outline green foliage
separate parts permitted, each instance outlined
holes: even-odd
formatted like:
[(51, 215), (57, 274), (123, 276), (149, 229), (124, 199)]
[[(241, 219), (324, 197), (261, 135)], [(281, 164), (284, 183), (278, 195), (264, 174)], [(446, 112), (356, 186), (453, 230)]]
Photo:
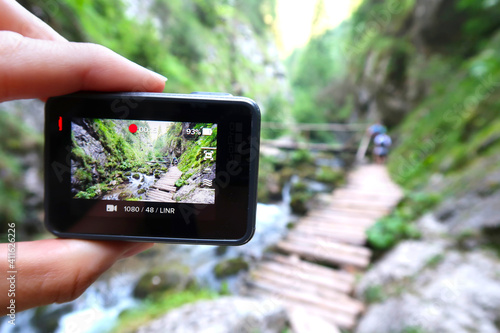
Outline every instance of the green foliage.
[[(458, 69), (444, 63), (448, 60), (437, 57), (432, 61), (432, 66), (439, 69), (435, 77), (427, 77), (433, 82), (430, 96), (415, 111), (410, 114), (397, 131), (404, 135), (404, 139), (389, 158), (389, 168), (396, 180), (406, 187), (416, 189), (426, 184), (430, 174), (439, 173), (449, 175), (462, 172), (472, 163), (480, 158), (492, 155), (499, 149), (498, 133), (500, 129), (500, 121), (497, 116), (499, 91), (498, 77), (500, 79), (500, 35), (498, 35), (477, 55), (459, 65)], [(448, 76), (447, 80), (441, 79)]]
[(409, 327), (407, 327), (403, 329), (402, 333), (425, 333), (427, 332), (423, 329), (419, 327), (413, 326)]
[[(295, 51), (287, 60), (287, 66), (290, 73), (294, 99), (292, 107), (292, 114), (297, 123), (321, 123), (339, 120), (338, 113), (342, 110), (342, 119), (346, 119), (353, 109), (343, 109), (349, 99), (346, 93), (330, 93), (332, 81), (341, 80), (343, 84), (348, 84), (348, 80), (343, 79), (347, 75), (343, 51), (338, 46), (347, 36), (348, 24), (344, 24), (334, 30), (328, 31), (321, 35), (313, 37), (305, 48)], [(332, 142), (332, 134), (325, 132), (314, 132), (310, 137), (313, 141), (324, 142)]]
[[(289, 119), (290, 113), (290, 107), (289, 103), (284, 96), (280, 94), (276, 94), (269, 97), (265, 103), (266, 107), (263, 111), (262, 122), (281, 123), (291, 123), (293, 119)], [(276, 129), (272, 129), (262, 128), (262, 137), (266, 139), (274, 139), (284, 135), (290, 133), (290, 130)]]
[(364, 298), (367, 303), (370, 304), (383, 302), (387, 297), (387, 296), (380, 285), (375, 285), (377, 286), (369, 286), (364, 292)]
[(184, 151), (178, 165), (179, 170), (186, 172), (191, 169), (201, 171), (202, 168), (208, 167), (214, 164), (216, 160), (217, 152), (215, 149), (213, 152), (213, 161), (209, 160), (205, 161), (203, 159), (203, 152), (202, 147), (217, 147), (217, 127), (213, 127), (211, 123), (198, 123), (193, 129), (208, 128), (213, 128), (212, 131), (213, 131), (211, 136), (200, 136), (195, 140), (188, 141)]
[(75, 179), (77, 180), (82, 187), (84, 187), (90, 184), (92, 184), (92, 174), (88, 171), (85, 169), (77, 169), (74, 174)]
[(340, 169), (336, 169), (329, 167), (325, 166), (321, 166), (317, 171), (316, 175), (316, 179), (317, 181), (336, 186), (343, 182), (345, 178), (345, 173), (344, 171)]
[(220, 289), (219, 294), (224, 296), (231, 295), (230, 288), (229, 290), (229, 285), (227, 281), (222, 281)]
[[(148, 174), (152, 173), (151, 166), (145, 166), (146, 159), (150, 150), (146, 149), (143, 144), (146, 134), (142, 133), (131, 134), (128, 128), (128, 123), (120, 120), (92, 119), (94, 120), (87, 120), (87, 126), (94, 132), (93, 135), (98, 137), (106, 153), (106, 162), (97, 161), (90, 155), (86, 153), (83, 148), (78, 145), (74, 137), (73, 138), (72, 159), (81, 165), (73, 175), (78, 184), (79, 193), (75, 197), (88, 199), (93, 198), (98, 198), (110, 189), (103, 185), (115, 180), (121, 183), (121, 178), (126, 170), (125, 176), (130, 176), (134, 172), (139, 172)], [(148, 127), (147, 122), (136, 121), (136, 125), (143, 127)], [(134, 179), (140, 179), (139, 174), (133, 174)]]
[(377, 249), (387, 250), (401, 240), (409, 238), (417, 238), (419, 234), (416, 228), (408, 221), (396, 213), (392, 216), (386, 217), (381, 219), (367, 231), (368, 240), (370, 244)]
[(0, 228), (0, 232), (6, 230), (8, 222), (17, 222), (21, 221), (29, 214), (23, 205), (23, 201), (29, 194), (28, 190), (23, 186), (22, 176), (26, 168), (20, 157), (29, 152), (35, 152), (41, 156), (42, 144), (42, 137), (26, 126), (17, 118), (6, 112), (0, 110), (0, 150), (0, 220), (5, 222)]
[[(136, 14), (124, 0), (77, 0), (60, 0), (56, 6), (41, 0), (22, 0), (23, 4), (29, 8), (36, 8), (45, 20), (70, 40), (99, 43), (146, 67), (165, 74), (169, 78), (168, 87), (169, 91), (188, 93), (192, 91), (224, 91), (233, 92), (233, 78), (244, 81), (247, 72), (254, 69), (242, 56), (234, 52), (234, 33), (235, 25), (240, 22), (249, 26), (259, 38), (267, 38), (270, 29), (264, 16), (270, 14), (273, 18), (274, 0), (240, 0), (236, 1), (220, 0), (154, 0), (137, 7), (149, 9)], [(248, 81), (244, 85), (250, 89), (247, 93), (251, 96), (263, 88)], [(142, 84), (138, 81), (138, 90)]]
[[(257, 194), (257, 198), (258, 202), (265, 203), (273, 201), (273, 199), (277, 200), (281, 200), (281, 191), (284, 184), (280, 184), (279, 180), (281, 172), (282, 166), (280, 162), (273, 156), (264, 155), (259, 158), (259, 168)], [(277, 196), (277, 198), (273, 198), (273, 194)], [(286, 180), (288, 182), (290, 175), (289, 175)], [(272, 186), (274, 188), (269, 188)]]
[(379, 220), (367, 231), (368, 241), (370, 245), (379, 250), (386, 250), (391, 248), (401, 240), (411, 238), (417, 238), (421, 236), (413, 223), (416, 219), (437, 205), (441, 201), (441, 197), (435, 194), (419, 193), (411, 193), (404, 198), (390, 215)]
[(99, 197), (111, 189), (106, 185), (107, 184), (101, 183), (96, 185), (88, 187), (85, 191), (81, 191), (76, 194), (74, 198), (83, 199), (93, 199)]
[(445, 258), (444, 254), (440, 254), (442, 253), (435, 255), (428, 260), (426, 266), (430, 268), (434, 268), (438, 266), (444, 259)]
[(147, 298), (139, 307), (125, 311), (120, 314), (118, 323), (111, 332), (118, 332), (122, 333), (129, 332), (135, 332), (139, 327), (164, 314), (168, 311), (186, 304), (195, 302), (201, 300), (208, 300), (217, 298), (218, 294), (212, 290), (204, 289), (193, 288), (179, 292), (167, 292), (157, 299), (153, 300)]
[(485, 39), (490, 37), (493, 32), (500, 27), (498, 23), (498, 15), (500, 12), (500, 3), (495, 1), (483, 0), (459, 0), (457, 4), (457, 9), (463, 14), (467, 16), (467, 20), (462, 32), (467, 41), (470, 41), (469, 45), (474, 46), (482, 46)]
[(293, 167), (297, 167), (301, 165), (308, 165), (314, 163), (314, 160), (309, 151), (305, 149), (300, 149), (292, 152), (290, 160), (292, 168)]

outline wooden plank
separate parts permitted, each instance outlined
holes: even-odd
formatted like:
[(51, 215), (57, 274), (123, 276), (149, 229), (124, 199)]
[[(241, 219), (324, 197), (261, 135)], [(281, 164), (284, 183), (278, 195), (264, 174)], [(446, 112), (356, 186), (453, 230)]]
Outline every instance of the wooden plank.
[(328, 314), (329, 319), (341, 327), (351, 329), (355, 324), (355, 318), (356, 316), (340, 311), (334, 302), (325, 301), (323, 298), (303, 293), (297, 293), (291, 290), (276, 287), (268, 283), (263, 282), (249, 281), (250, 286), (265, 291), (260, 295), (265, 295), (282, 301), (286, 305), (294, 304), (313, 308), (323, 314)]
[(363, 233), (357, 234), (353, 234), (338, 232), (333, 232), (328, 230), (316, 229), (310, 229), (299, 227), (295, 229), (289, 234), (298, 235), (304, 237), (316, 238), (335, 241), (340, 241), (345, 242), (349, 244), (356, 245), (362, 245), (366, 243), (366, 235)]
[(176, 202), (173, 200), (172, 193), (163, 192), (158, 190), (152, 190), (154, 191), (150, 191), (147, 193), (147, 197), (151, 199), (158, 200), (165, 202)]
[(292, 276), (299, 280), (304, 282), (316, 284), (328, 289), (338, 291), (336, 292), (350, 293), (353, 287), (353, 283), (345, 281), (341, 279), (337, 279), (330, 276), (318, 274), (314, 274), (311, 272), (298, 267), (289, 266), (281, 264), (277, 262), (271, 261), (266, 261), (258, 265), (258, 270), (268, 271), (277, 273), (282, 275), (286, 277), (288, 276)]
[(371, 257), (371, 251), (365, 247), (345, 244), (340, 242), (329, 241), (325, 241), (318, 239), (303, 237), (293, 234), (289, 234), (286, 239), (291, 242), (295, 242), (299, 244), (304, 244), (311, 245), (324, 248), (332, 249), (343, 253), (362, 256)]
[(316, 244), (297, 244), (287, 241), (281, 241), (276, 245), (278, 249), (287, 253), (296, 254), (304, 258), (316, 261), (323, 262), (334, 265), (349, 265), (361, 268), (366, 268), (369, 264), (369, 256), (362, 255), (354, 253), (346, 253), (334, 248), (328, 246), (323, 242)]
[(323, 211), (328, 213), (329, 212), (336, 213), (340, 215), (349, 216), (357, 216), (369, 218), (373, 219), (377, 219), (389, 213), (389, 209), (385, 212), (377, 212), (360, 209), (339, 208), (337, 207), (326, 207), (322, 209), (324, 210)]
[(305, 271), (312, 274), (323, 276), (330, 279), (344, 282), (352, 286), (355, 281), (355, 277), (351, 274), (331, 268), (327, 267), (314, 263), (302, 260), (297, 256), (286, 256), (278, 254), (273, 254), (268, 256), (270, 260), (276, 261), (276, 262), (299, 269), (299, 271)]
[[(267, 291), (253, 287), (251, 292), (246, 293), (254, 297), (261, 298), (273, 301), (284, 305), (285, 309), (289, 312), (298, 307), (305, 308), (311, 315), (320, 317), (333, 325), (347, 329), (352, 329), (353, 326), (342, 326), (338, 324), (338, 318), (330, 311), (316, 306), (311, 304), (303, 304), (302, 302), (291, 299), (286, 299), (282, 297), (274, 295)], [(353, 319), (354, 324), (356, 319)]]
[(275, 286), (279, 289), (287, 289), (299, 293), (306, 293), (320, 297), (327, 301), (331, 301), (335, 303), (335, 307), (338, 307), (338, 311), (354, 315), (356, 315), (364, 310), (364, 306), (363, 303), (337, 291), (333, 290), (311, 283), (304, 283), (303, 281), (285, 276), (278, 273), (259, 269), (252, 272), (252, 277), (257, 281), (262, 281)]
[(315, 220), (307, 219), (309, 220), (304, 220), (296, 224), (294, 228), (298, 228), (303, 226), (330, 230), (352, 232), (365, 233), (366, 229), (367, 229), (366, 224), (359, 224), (353, 223), (349, 224), (345, 223), (340, 223), (332, 221), (327, 221), (319, 219)]
[(335, 189), (334, 196), (354, 196), (360, 199), (362, 198), (367, 199), (392, 199), (397, 200), (403, 196), (400, 191), (390, 193), (386, 192), (381, 192), (374, 189), (349, 189), (344, 187), (336, 190)]
[(392, 198), (385, 198), (369, 197), (371, 198), (363, 197), (359, 197), (348, 195), (335, 195), (335, 194), (330, 197), (330, 202), (341, 203), (343, 204), (362, 205), (366, 207), (372, 206), (379, 207), (393, 208), (399, 201)]
[(372, 200), (351, 200), (343, 198), (333, 198), (331, 205), (335, 206), (346, 207), (359, 208), (359, 207), (367, 209), (380, 210), (386, 210), (393, 207), (395, 203), (394, 201), (388, 201), (380, 202), (382, 201), (377, 202)]
[(163, 191), (170, 192), (176, 192), (177, 190), (178, 189), (174, 186), (159, 184), (161, 185), (156, 184), (152, 186), (151, 187), (151, 188), (155, 188)]
[(338, 213), (338, 214), (330, 210), (320, 210), (316, 211), (312, 211), (308, 216), (303, 219), (308, 220), (319, 220), (325, 222), (330, 221), (336, 223), (343, 223), (348, 225), (352, 224), (365, 225), (373, 223), (374, 219), (369, 217), (359, 217), (355, 215), (350, 214)]
[(326, 236), (330, 236), (341, 235), (359, 237), (363, 237), (366, 233), (367, 228), (354, 225), (342, 225), (331, 223), (333, 224), (324, 223), (320, 222), (316, 223), (312, 222), (304, 222), (295, 226), (291, 231), (297, 230), (298, 231), (314, 232), (315, 233), (320, 232), (324, 232)]

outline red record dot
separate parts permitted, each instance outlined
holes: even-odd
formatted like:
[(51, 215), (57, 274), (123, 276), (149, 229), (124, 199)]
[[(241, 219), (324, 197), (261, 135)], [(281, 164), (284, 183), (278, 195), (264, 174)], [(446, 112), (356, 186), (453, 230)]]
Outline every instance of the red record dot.
[(137, 125), (133, 124), (132, 123), (129, 127), (129, 131), (133, 134), (137, 132), (138, 128)]

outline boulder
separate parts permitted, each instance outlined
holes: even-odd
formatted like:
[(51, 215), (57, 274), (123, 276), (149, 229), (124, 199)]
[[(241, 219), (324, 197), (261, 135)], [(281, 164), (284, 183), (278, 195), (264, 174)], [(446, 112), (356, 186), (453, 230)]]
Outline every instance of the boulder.
[(500, 191), (495, 191), (486, 195), (486, 187), (480, 187), (477, 192), (469, 192), (459, 198), (453, 197), (448, 200), (439, 207), (436, 214), (440, 219), (442, 224), (447, 228), (448, 232), (454, 235), (459, 235), (465, 232), (476, 231), (486, 228), (500, 228), (500, 205), (497, 204), (500, 202)]
[(374, 269), (369, 270), (360, 281), (357, 286), (356, 293), (358, 297), (363, 298), (369, 288), (384, 286), (388, 288), (393, 283), (410, 279), (419, 274), (434, 257), (443, 253), (447, 247), (447, 243), (442, 240), (436, 242), (416, 241), (410, 240), (399, 244), (381, 260), (376, 264)]
[(222, 278), (234, 275), (243, 270), (247, 270), (249, 266), (247, 262), (242, 258), (233, 258), (229, 259), (219, 262), (214, 268), (214, 272), (217, 278)]
[(135, 287), (133, 293), (134, 297), (139, 298), (154, 297), (170, 290), (182, 290), (187, 288), (193, 281), (190, 270), (188, 267), (181, 265), (175, 265), (171, 264), (166, 267), (158, 267), (146, 273), (140, 278)]
[[(365, 315), (360, 321), (356, 333), (401, 332), (425, 332), (458, 333), (475, 332), (490, 333), (499, 332), (500, 312), (500, 261), (491, 253), (480, 249), (465, 253), (455, 250), (444, 251), (438, 255), (440, 260), (434, 260), (440, 248), (443, 249), (443, 245), (414, 241), (402, 243), (389, 255), (376, 264), (372, 270), (363, 278), (356, 293), (363, 294), (374, 282), (382, 286), (389, 298), (369, 307)], [(392, 266), (394, 273), (388, 271)], [(401, 263), (406, 258), (406, 264)]]
[(204, 301), (186, 305), (171, 311), (162, 317), (153, 321), (145, 326), (141, 327), (136, 331), (139, 333), (161, 333), (165, 332), (172, 333), (199, 332), (198, 333), (208, 332), (213, 333), (249, 333), (253, 332), (266, 333), (281, 333), (286, 327), (287, 317), (286, 312), (283, 306), (271, 300), (260, 300), (234, 296), (232, 297), (224, 297), (216, 300)]

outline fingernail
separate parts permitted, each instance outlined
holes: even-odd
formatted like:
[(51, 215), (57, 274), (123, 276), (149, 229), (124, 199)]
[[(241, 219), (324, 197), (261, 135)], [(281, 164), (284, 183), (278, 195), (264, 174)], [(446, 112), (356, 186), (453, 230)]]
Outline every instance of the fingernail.
[(150, 72), (154, 74), (153, 75), (165, 82), (168, 81), (168, 78), (160, 74), (153, 71)]

